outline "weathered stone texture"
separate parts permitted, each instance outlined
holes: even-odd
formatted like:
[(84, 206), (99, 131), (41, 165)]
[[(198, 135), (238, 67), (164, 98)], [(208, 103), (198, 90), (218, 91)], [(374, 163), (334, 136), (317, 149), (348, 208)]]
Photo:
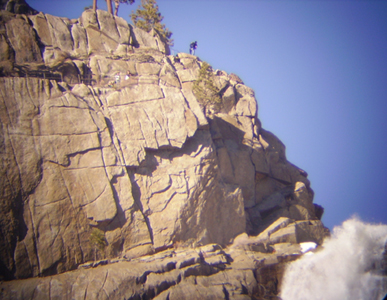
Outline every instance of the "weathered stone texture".
[(12, 13), (21, 14), (27, 14), (27, 15), (31, 14), (33, 14), (31, 15), (39, 13), (34, 9), (29, 6), (25, 1), (26, 0), (1, 0), (0, 3), (0, 10), (5, 10)]
[[(234, 266), (250, 265), (250, 271), (237, 267), (228, 271), (223, 268), (232, 262), (224, 253), (204, 257), (187, 249), (184, 255), (192, 255), (195, 266), (188, 267), (188, 262), (177, 261), (164, 267), (171, 271), (165, 278), (158, 275), (158, 265), (153, 274), (134, 264), (117, 264), (91, 274), (83, 270), (60, 275), (51, 281), (44, 279), (30, 279), (38, 287), (34, 293), (27, 283), (22, 289), (26, 299), (43, 298), (49, 289), (52, 299), (57, 294), (67, 298), (88, 297), (95, 299), (152, 295), (160, 299), (183, 299), (188, 292), (203, 296), (242, 299), (259, 293), (254, 276), (257, 262), (247, 257), (246, 251), (259, 251), (268, 254), (277, 243), (297, 244), (305, 241), (321, 243), (327, 232), (320, 221), (321, 209), (316, 213), (309, 181), (305, 172), (287, 161), (283, 144), (275, 135), (263, 129), (257, 116), (258, 108), (254, 93), (237, 78), (222, 71), (213, 71), (213, 83), (218, 89), (222, 104), (204, 107), (191, 90), (203, 63), (195, 56), (181, 53), (176, 56), (168, 56), (168, 50), (155, 33), (148, 34), (103, 11), (93, 12), (87, 9), (78, 21), (41, 14), (27, 18), (10, 16), (5, 23), (7, 35), (0, 35), (0, 55), (13, 63), (29, 67), (44, 68), (60, 73), (65, 82), (27, 77), (0, 77), (1, 162), (0, 192), (0, 270), (3, 279), (17, 279), (62, 273), (98, 258), (118, 258), (133, 259), (181, 245), (192, 247), (214, 243), (226, 247), (238, 234), (243, 248), (235, 246)], [(103, 233), (106, 245), (104, 250), (96, 250), (90, 238), (96, 227)], [(92, 85), (78, 84), (78, 74), (92, 76)], [(231, 289), (220, 284), (228, 275), (231, 279)], [(119, 82), (107, 84), (119, 71), (121, 75)], [(19, 297), (10, 284), (8, 292)], [(24, 42), (18, 41), (18, 34), (22, 35)], [(124, 271), (124, 265), (135, 269)], [(219, 286), (209, 291), (206, 286)], [(278, 262), (277, 258), (270, 256), (270, 260)], [(256, 236), (252, 241), (247, 234)], [(128, 72), (131, 78), (123, 79)]]
[(222, 249), (218, 244), (211, 244), (193, 249), (178, 249), (164, 251), (154, 255), (130, 260), (118, 260), (109, 263), (105, 261), (82, 265), (78, 270), (58, 275), (21, 281), (18, 280), (0, 283), (2, 299), (128, 299), (229, 299), (255, 299), (259, 297), (275, 296), (279, 290), (276, 284), (281, 278), (285, 263), (299, 257), (301, 253), (299, 245), (282, 244), (277, 247), (281, 249), (281, 253), (265, 253), (257, 251), (234, 249)]
[[(97, 226), (105, 232), (108, 245), (105, 255), (133, 257), (171, 246), (176, 241), (192, 244), (216, 242), (225, 246), (235, 236), (245, 231), (258, 232), (271, 218), (284, 216), (298, 220), (315, 219), (309, 183), (296, 182), (304, 177), (293, 175), (298, 169), (287, 162), (282, 144), (272, 135), (260, 129), (262, 136), (269, 136), (263, 146), (253, 129), (260, 124), (256, 118), (222, 113), (205, 116), (193, 95), (187, 100), (188, 91), (159, 84), (134, 84), (116, 90), (78, 85), (63, 93), (55, 82), (30, 78), (1, 78), (1, 84), (4, 88), (1, 94), (4, 160), (9, 166), (3, 188), (12, 191), (3, 197), (11, 229), (5, 236), (6, 253), (5, 268), (18, 278), (62, 272), (92, 258), (93, 253), (88, 238), (93, 227)], [(18, 203), (20, 224), (12, 213), (11, 203)], [(270, 173), (279, 163), (284, 166), (280, 175)], [(16, 239), (14, 235), (24, 227), (26, 232)], [(278, 160), (267, 159), (273, 152)], [(288, 179), (278, 181), (277, 177)]]
[(15, 62), (20, 64), (29, 63), (37, 63), (42, 62), (42, 59), (39, 47), (36, 40), (35, 34), (25, 18), (17, 17), (12, 19), (6, 23), (6, 33), (9, 41), (15, 53)]
[[(114, 76), (114, 72), (122, 70), (126, 72), (128, 68), (105, 67), (104, 63), (96, 69), (105, 68), (103, 72), (99, 71), (92, 67), (94, 56), (100, 54), (105, 60), (107, 55), (128, 57), (127, 56), (133, 54), (133, 47), (145, 49), (149, 51), (157, 51), (162, 56), (169, 53), (169, 48), (155, 31), (148, 33), (140, 29), (131, 27), (124, 19), (111, 16), (108, 12), (98, 9), (96, 14), (93, 10), (86, 10), (78, 20), (72, 20), (41, 13), (28, 16), (22, 15), (16, 16), (5, 11), (1, 11), (0, 26), (5, 31), (0, 36), (0, 71), (14, 76), (20, 72), (20, 67), (27, 74), (50, 67), (50, 73), (62, 74), (64, 77), (68, 70), (64, 70), (63, 64), (69, 64), (70, 59), (81, 59), (86, 67), (92, 69), (85, 75), (92, 75), (94, 80), (98, 82), (105, 76), (110, 77)], [(138, 65), (138, 71), (147, 73), (150, 75), (159, 73), (161, 67), (144, 65)], [(84, 69), (75, 71), (71, 79), (63, 78), (68, 83), (79, 83), (78, 74), (84, 76)], [(136, 74), (136, 69), (130, 68), (131, 74)], [(127, 64), (133, 63), (126, 59)]]

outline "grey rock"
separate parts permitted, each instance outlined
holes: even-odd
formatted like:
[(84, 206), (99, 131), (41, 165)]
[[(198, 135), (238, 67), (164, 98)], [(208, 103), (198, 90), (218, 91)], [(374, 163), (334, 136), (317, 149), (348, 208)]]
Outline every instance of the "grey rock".
[[(222, 249), (219, 245), (214, 244), (193, 249), (181, 249), (167, 250), (156, 254), (127, 261), (106, 264), (106, 260), (83, 265), (77, 270), (53, 276), (11, 281), (0, 283), (2, 299), (127, 299), (238, 299), (251, 299), (269, 291), (274, 295), (279, 293), (278, 286), (274, 291), (272, 283), (280, 280), (286, 262), (296, 259), (301, 254), (292, 254), (296, 248), (286, 245), (277, 246), (281, 253), (264, 254), (251, 251)], [(268, 262), (281, 261), (282, 262), (274, 264)]]
[(25, 1), (26, 0), (1, 0), (0, 3), (0, 8), (1, 10), (5, 10), (12, 13), (19, 14), (33, 15), (38, 13), (38, 11), (37, 11), (28, 5)]
[(43, 61), (41, 56), (39, 47), (37, 43), (34, 31), (25, 19), (21, 17), (17, 17), (12, 19), (6, 23), (6, 31), (8, 39), (12, 48), (15, 53), (15, 62), (20, 64), (29, 63), (39, 63)]
[(70, 19), (62, 18), (46, 14), (46, 18), (48, 27), (51, 35), (52, 46), (60, 49), (63, 51), (71, 52), (73, 49), (73, 41), (70, 30), (69, 31)]
[(48, 23), (47, 22), (46, 15), (40, 12), (39, 14), (35, 15), (29, 16), (29, 18), (33, 24), (33, 27), (36, 31), (38, 36), (39, 36), (41, 43), (42, 43), (46, 46), (53, 46), (52, 38)]
[[(5, 38), (0, 40), (0, 53), (5, 77), (0, 77), (0, 102), (2, 165), (0, 184), (3, 192), (0, 201), (0, 226), (4, 235), (0, 237), (1, 275), (6, 279), (41, 277), (30, 281), (38, 288), (35, 294), (29, 283), (21, 288), (26, 298), (44, 297), (51, 288), (51, 297), (64, 294), (64, 298), (87, 296), (91, 298), (153, 296), (178, 299), (190, 291), (206, 297), (242, 298), (257, 292), (253, 274), (257, 262), (238, 252), (237, 257), (222, 251), (236, 236), (244, 233), (246, 242), (242, 251), (252, 253), (265, 265), (281, 261), (271, 254), (273, 244), (309, 241), (321, 243), (326, 233), (313, 204), (313, 194), (306, 173), (286, 160), (284, 144), (274, 135), (263, 129), (257, 116), (258, 107), (253, 91), (236, 78), (221, 71), (214, 71), (214, 84), (219, 88), (223, 101), (219, 108), (205, 107), (194, 95), (192, 88), (203, 63), (196, 56), (180, 53), (176, 57), (168, 56), (168, 48), (156, 32), (147, 33), (101, 11), (86, 10), (78, 21), (41, 14), (33, 16), (15, 16), (5, 13)], [(105, 248), (95, 249), (90, 238), (95, 227), (103, 232)], [(6, 65), (25, 71), (26, 77), (13, 77), (15, 73), (4, 71)], [(94, 258), (104, 262), (114, 259), (120, 263), (92, 268)], [(61, 81), (33, 77), (43, 71), (50, 75), (60, 75)], [(165, 250), (181, 245), (189, 249), (166, 256)], [(7, 283), (7, 295), (21, 295), (12, 285)], [(195, 247), (214, 243), (221, 246), (203, 246), (199, 252), (194, 252)], [(82, 75), (89, 78), (88, 85), (79, 83)], [(46, 276), (61, 274), (50, 284)], [(231, 279), (230, 288), (222, 283), (228, 275)], [(121, 73), (119, 82), (111, 83), (117, 73)], [(212, 285), (220, 287), (209, 291), (207, 287)], [(171, 272), (165, 278), (158, 273)], [(130, 79), (124, 80), (125, 73), (130, 73)], [(79, 268), (71, 274), (65, 272)], [(152, 271), (144, 266), (149, 263)]]

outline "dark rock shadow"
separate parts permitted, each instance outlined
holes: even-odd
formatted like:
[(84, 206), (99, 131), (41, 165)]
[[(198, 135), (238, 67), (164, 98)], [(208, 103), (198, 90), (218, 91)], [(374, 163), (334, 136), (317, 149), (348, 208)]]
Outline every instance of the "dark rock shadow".
[(131, 41), (131, 46), (133, 46), (135, 48), (139, 48), (140, 46), (140, 45), (134, 33), (133, 26), (129, 24), (127, 25), (129, 25)]
[[(250, 145), (248, 140), (244, 141), (245, 132), (223, 119), (213, 115), (209, 120), (210, 132), (218, 154), (220, 171), (223, 181), (228, 184), (235, 184), (241, 186), (243, 196), (244, 194), (246, 222), (246, 232), (250, 235), (254, 235), (258, 234), (266, 227), (281, 216), (283, 210), (293, 203), (294, 183), (288, 182), (275, 178), (270, 175), (270, 162), (266, 161), (269, 167), (268, 174), (258, 173), (256, 164), (262, 159), (267, 159), (260, 154)], [(264, 198), (271, 203), (266, 203), (262, 202), (258, 203), (255, 194), (251, 195), (251, 184), (244, 190), (243, 184), (241, 185), (240, 179), (236, 178), (233, 174), (227, 174), (235, 171), (238, 166), (234, 164), (238, 162), (238, 155), (244, 155), (246, 160), (246, 152), (250, 153), (250, 157), (251, 163), (254, 167), (255, 176), (254, 185), (257, 185), (257, 174), (263, 178), (270, 178), (279, 182), (282, 187), (278, 187), (271, 193)], [(277, 139), (273, 134), (269, 133), (269, 147), (264, 151), (269, 151), (269, 158), (272, 153), (279, 152), (280, 157), (284, 158), (278, 163), (289, 164), (299, 171), (301, 176), (305, 176), (305, 172), (287, 161), (284, 150), (280, 147), (276, 148)], [(279, 203), (275, 203), (270, 200), (275, 193), (283, 194)], [(226, 166), (224, 157), (228, 155), (229, 159), (229, 166)], [(317, 209), (319, 212), (317, 218), (321, 218), (323, 210)], [(266, 131), (260, 128), (260, 133), (265, 137)], [(219, 157), (223, 150), (223, 160)], [(250, 205), (254, 196), (254, 206)], [(249, 207), (246, 205), (250, 201)], [(278, 140), (279, 145), (282, 143)], [(253, 159), (256, 155), (257, 159)]]
[(39, 13), (38, 11), (34, 9), (25, 2), (25, 0), (7, 1), (1, 1), (0, 4), (0, 9), (2, 10), (6, 10), (12, 13), (18, 14), (35, 15)]
[(153, 229), (152, 229), (148, 216), (146, 211), (145, 213), (141, 200), (141, 191), (137, 182), (135, 179), (136, 168), (133, 168), (127, 167), (127, 171), (131, 182), (132, 188), (132, 194), (134, 201), (135, 205), (140, 212), (141, 212), (146, 223), (151, 241), (152, 245), (154, 242)]

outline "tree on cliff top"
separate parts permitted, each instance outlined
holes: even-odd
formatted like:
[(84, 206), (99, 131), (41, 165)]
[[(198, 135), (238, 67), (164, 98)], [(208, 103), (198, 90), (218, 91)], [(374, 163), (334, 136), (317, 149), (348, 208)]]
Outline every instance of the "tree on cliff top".
[(130, 15), (132, 21), (135, 26), (148, 32), (149, 32), (153, 29), (157, 31), (161, 36), (169, 45), (173, 45), (173, 41), (171, 38), (172, 34), (169, 30), (165, 25), (161, 23), (163, 17), (159, 11), (158, 6), (155, 0), (141, 0), (141, 4), (137, 10)]
[[(118, 15), (118, 11), (120, 3), (132, 4), (136, 1), (134, 0), (113, 0), (115, 4), (115, 10), (114, 15), (116, 16)], [(113, 14), (112, 9), (112, 0), (105, 0), (107, 3), (108, 12), (112, 14)], [(97, 7), (97, 0), (93, 0), (93, 10), (96, 11)]]
[(112, 0), (105, 0), (107, 3), (107, 8), (109, 13), (112, 14), (113, 14), (112, 7)]
[[(112, 14), (112, 3), (111, 1), (113, 0), (104, 0), (107, 2), (107, 6), (108, 12)], [(97, 0), (93, 0), (93, 10), (96, 11), (97, 9)]]

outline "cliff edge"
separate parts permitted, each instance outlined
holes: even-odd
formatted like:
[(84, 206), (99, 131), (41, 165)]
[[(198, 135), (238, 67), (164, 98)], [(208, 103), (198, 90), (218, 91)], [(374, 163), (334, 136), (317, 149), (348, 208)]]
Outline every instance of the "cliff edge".
[[(48, 284), (51, 291), (54, 278), (64, 287), (77, 281), (84, 293), (88, 288), (89, 272), (101, 269), (85, 269), (83, 264), (99, 260), (121, 263), (100, 267), (113, 273), (126, 268), (139, 268), (136, 275), (112, 277), (112, 281), (126, 280), (124, 286), (131, 286), (132, 296), (152, 298), (188, 277), (209, 276), (224, 270), (242, 254), (250, 259), (246, 264), (254, 274), (271, 259), (277, 263), (294, 253), (301, 254), (299, 243), (310, 242), (320, 244), (328, 232), (321, 222), (322, 208), (313, 203), (313, 194), (306, 172), (287, 161), (283, 144), (275, 135), (263, 129), (257, 115), (258, 109), (253, 90), (247, 87), (236, 75), (213, 69), (196, 56), (180, 53), (175, 56), (169, 55), (169, 49), (156, 32), (148, 33), (129, 25), (124, 19), (111, 16), (107, 12), (86, 10), (79, 19), (71, 20), (41, 13), (34, 15), (16, 15), (2, 10), (0, 22), (0, 71), (1, 167), (0, 274), (6, 280), (45, 276), (49, 277), (3, 283), (4, 296), (17, 290), (15, 297), (23, 290), (27, 299), (36, 299), (36, 286)], [(165, 288), (138, 290), (152, 275), (173, 271), (174, 283)], [(147, 272), (143, 261), (157, 261), (161, 256), (174, 262)], [(249, 279), (254, 288), (240, 288), (246, 296), (257, 292), (257, 275)], [(102, 234), (101, 248), (96, 248), (93, 238), (95, 232)], [(108, 299), (117, 299), (124, 295), (111, 292)], [(220, 290), (222, 295), (232, 292), (223, 286)], [(76, 268), (80, 270), (50, 277)], [(174, 299), (183, 299), (178, 291)]]

